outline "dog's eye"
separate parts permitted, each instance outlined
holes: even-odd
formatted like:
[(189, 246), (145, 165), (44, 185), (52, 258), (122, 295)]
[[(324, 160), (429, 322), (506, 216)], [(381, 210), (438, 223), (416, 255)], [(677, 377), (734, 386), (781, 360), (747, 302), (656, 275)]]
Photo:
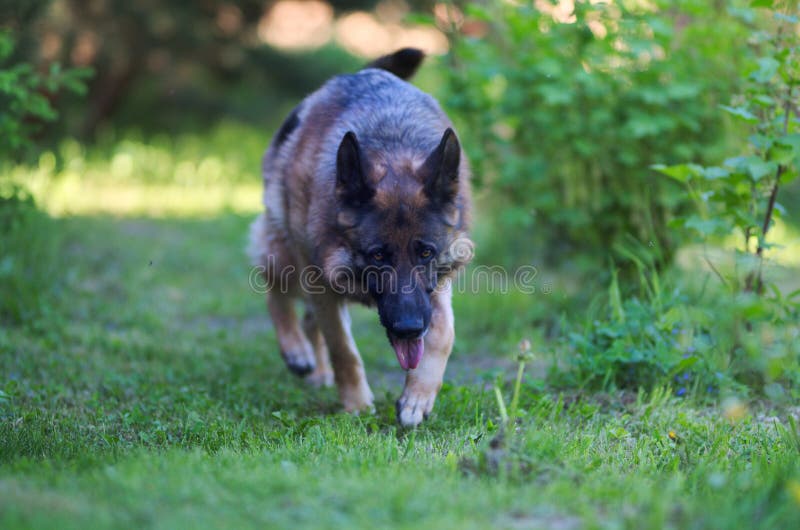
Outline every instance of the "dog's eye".
[(433, 256), (433, 251), (429, 248), (424, 248), (420, 253), (420, 257), (425, 260), (429, 259)]
[(384, 261), (385, 257), (384, 253), (380, 251), (376, 251), (371, 254), (371, 258), (374, 262), (379, 263)]

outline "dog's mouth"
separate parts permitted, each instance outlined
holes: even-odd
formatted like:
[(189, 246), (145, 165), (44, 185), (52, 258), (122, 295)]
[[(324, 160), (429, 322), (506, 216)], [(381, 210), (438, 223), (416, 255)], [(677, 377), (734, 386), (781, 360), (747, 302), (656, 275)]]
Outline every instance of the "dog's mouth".
[(402, 338), (390, 337), (391, 344), (395, 351), (399, 363), (403, 370), (416, 369), (424, 354), (424, 347), (423, 334), (416, 338)]

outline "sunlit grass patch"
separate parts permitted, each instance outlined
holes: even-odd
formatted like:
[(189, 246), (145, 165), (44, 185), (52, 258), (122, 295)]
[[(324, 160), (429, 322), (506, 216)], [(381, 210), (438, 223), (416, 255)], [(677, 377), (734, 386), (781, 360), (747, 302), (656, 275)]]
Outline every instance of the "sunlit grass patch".
[(261, 201), (261, 183), (260, 160), (269, 139), (269, 133), (239, 124), (224, 123), (202, 134), (183, 134), (176, 137), (157, 135), (145, 139), (132, 132), (118, 139), (112, 136), (102, 139), (96, 146), (87, 148), (72, 140), (66, 140), (56, 150), (43, 153), (36, 164), (6, 168), (2, 173), (2, 178), (23, 184), (31, 190), (40, 205), (52, 215), (107, 214), (123, 216), (210, 216), (225, 211), (248, 213), (260, 211)]
[(55, 216), (97, 214), (110, 214), (119, 216), (174, 217), (210, 217), (225, 211), (236, 213), (254, 213), (261, 210), (262, 188), (260, 184), (217, 184), (192, 186), (176, 184), (167, 184), (91, 182), (76, 176), (71, 175), (33, 188), (34, 192), (46, 210)]

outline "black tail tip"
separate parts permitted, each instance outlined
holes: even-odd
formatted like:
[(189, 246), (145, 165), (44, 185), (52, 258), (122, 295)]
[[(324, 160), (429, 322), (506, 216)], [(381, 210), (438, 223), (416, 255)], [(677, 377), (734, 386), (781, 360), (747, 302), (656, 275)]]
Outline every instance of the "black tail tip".
[(385, 70), (393, 74), (402, 79), (406, 80), (412, 77), (424, 59), (425, 55), (422, 50), (415, 48), (407, 47), (399, 50), (391, 54), (383, 56), (370, 63), (366, 68), (377, 68)]

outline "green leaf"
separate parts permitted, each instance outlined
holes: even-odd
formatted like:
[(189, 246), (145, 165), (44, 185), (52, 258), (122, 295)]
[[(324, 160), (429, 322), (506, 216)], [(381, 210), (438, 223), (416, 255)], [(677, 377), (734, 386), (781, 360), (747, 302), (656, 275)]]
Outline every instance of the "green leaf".
[(754, 72), (750, 74), (750, 78), (759, 83), (765, 83), (771, 80), (776, 74), (781, 63), (772, 57), (762, 57), (757, 59), (758, 69)]
[(674, 366), (673, 367), (670, 372), (670, 377), (673, 377), (679, 373), (684, 371), (689, 368), (695, 364), (699, 361), (699, 357), (695, 356), (691, 356), (683, 359)]
[(684, 164), (668, 166), (661, 164), (650, 165), (650, 168), (661, 173), (681, 182), (687, 182), (693, 178), (703, 175), (704, 167), (694, 164)]
[(790, 183), (797, 179), (800, 174), (790, 166), (785, 168), (781, 176), (780, 183), (781, 185), (785, 185)]
[(797, 153), (800, 154), (800, 133), (791, 133), (793, 134), (788, 134), (775, 139), (775, 142), (782, 145), (790, 147)]
[(797, 155), (793, 149), (789, 146), (778, 144), (775, 145), (768, 151), (767, 156), (768, 160), (781, 165), (787, 165), (792, 163), (797, 157)]
[(746, 295), (742, 294), (736, 301), (736, 305), (744, 318), (751, 319), (757, 319), (765, 317), (769, 314), (769, 310), (763, 300), (753, 295)]
[(715, 235), (724, 235), (730, 232), (731, 228), (732, 228), (729, 223), (720, 218), (704, 219), (696, 215), (691, 215), (686, 221), (684, 226), (694, 230), (704, 237), (707, 237)]
[(774, 106), (775, 102), (773, 98), (767, 95), (763, 94), (759, 94), (752, 97), (751, 101), (763, 107), (770, 107)]
[(738, 156), (729, 158), (724, 161), (724, 165), (733, 169), (740, 172), (746, 172), (747, 164), (748, 160), (752, 157), (742, 156)]
[(704, 168), (702, 170), (702, 176), (707, 180), (714, 180), (728, 177), (730, 174), (730, 172), (724, 168), (715, 166)]
[(753, 114), (746, 109), (742, 107), (733, 107), (725, 105), (720, 105), (720, 108), (728, 113), (749, 123), (754, 123), (758, 122), (758, 118)]
[(772, 8), (774, 5), (774, 1), (776, 0), (751, 0), (750, 6), (753, 7)]
[(753, 180), (757, 182), (759, 181), (768, 175), (776, 171), (776, 164), (753, 157), (756, 159), (749, 161), (747, 165), (748, 172)]
[(757, 149), (761, 150), (765, 150), (770, 148), (774, 140), (770, 137), (762, 134), (753, 134), (748, 137), (748, 139), (753, 146)]
[(761, 224), (761, 220), (744, 209), (746, 205), (742, 204), (736, 205), (734, 203), (733, 207), (738, 206), (739, 209), (733, 210), (733, 216), (736, 222), (736, 225), (743, 228), (750, 226), (757, 226)]
[(724, 161), (724, 165), (738, 172), (747, 174), (750, 179), (757, 182), (769, 174), (777, 169), (777, 165), (773, 162), (767, 162), (756, 156), (741, 156), (730, 158)]

